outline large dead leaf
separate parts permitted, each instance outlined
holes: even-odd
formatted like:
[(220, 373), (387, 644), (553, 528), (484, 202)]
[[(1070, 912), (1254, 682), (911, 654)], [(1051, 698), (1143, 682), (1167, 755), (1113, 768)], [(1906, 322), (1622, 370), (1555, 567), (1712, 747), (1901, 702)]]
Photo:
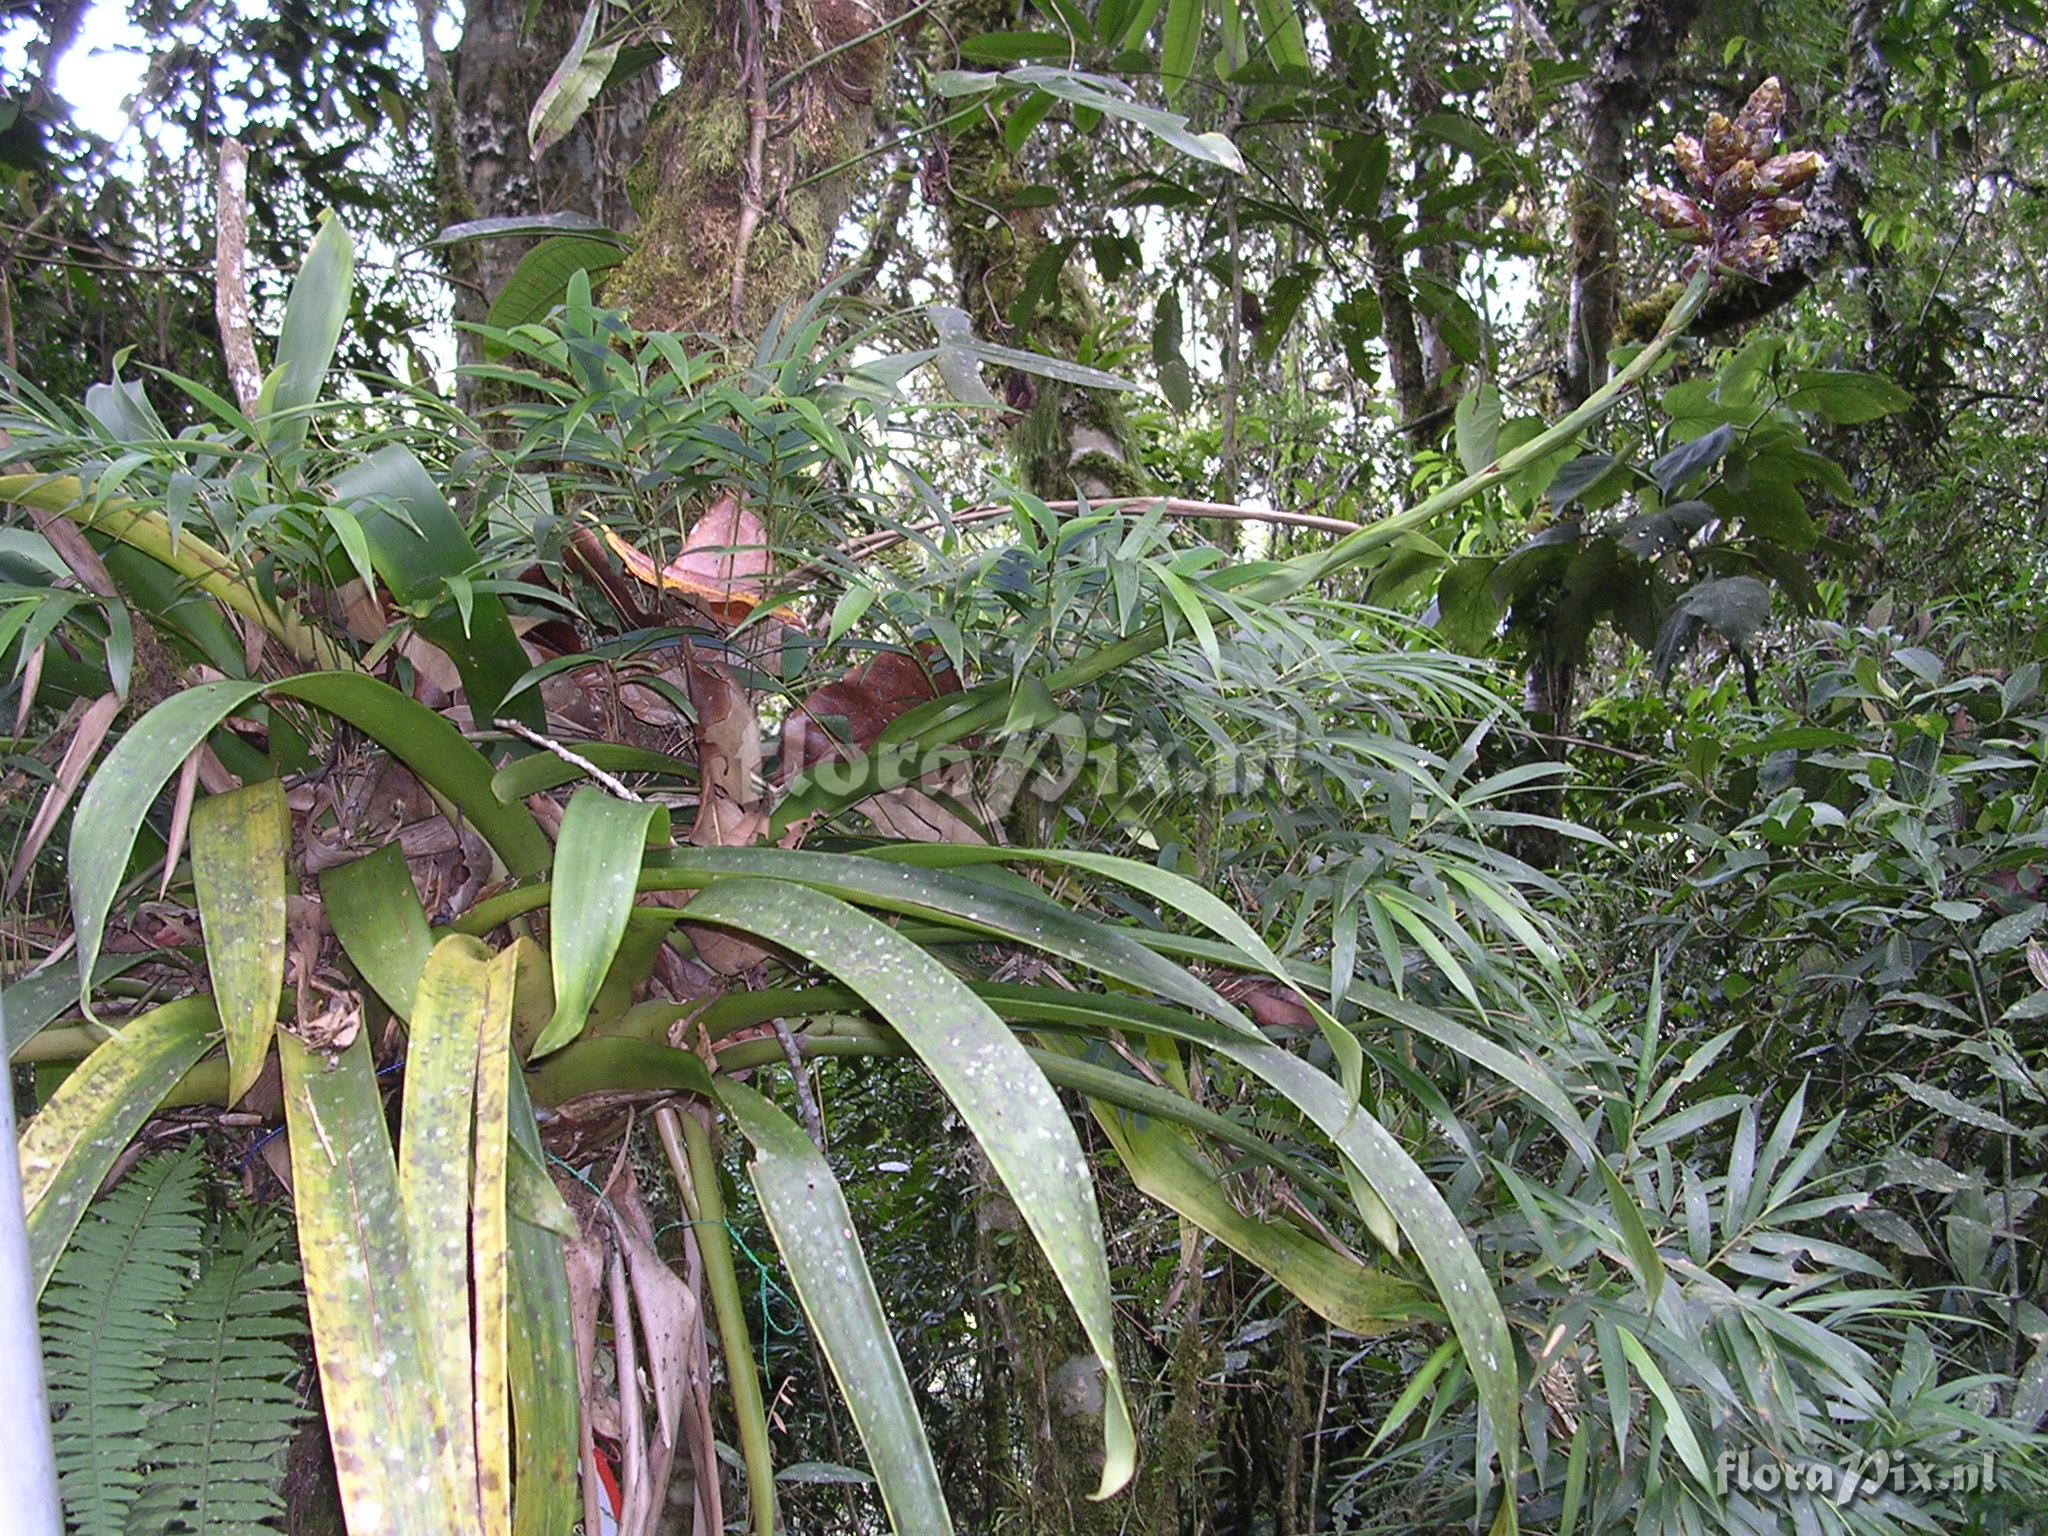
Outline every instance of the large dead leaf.
[[(781, 783), (820, 763), (845, 760), (872, 745), (893, 722), (918, 705), (961, 690), (960, 678), (934, 647), (926, 646), (919, 653), (883, 652), (849, 670), (842, 678), (814, 690), (797, 705), (783, 725), (777, 777)], [(855, 807), (886, 835), (909, 841), (980, 844), (989, 841), (981, 827), (1000, 828), (977, 797), (970, 767), (963, 761), (926, 776), (917, 786), (903, 786), (872, 796)], [(983, 824), (980, 828), (948, 807), (946, 799), (959, 804)], [(786, 843), (794, 847), (808, 828), (807, 822), (794, 828)]]
[[(693, 641), (684, 641), (683, 656), (688, 695), (696, 714), (700, 805), (687, 838), (698, 846), (741, 846), (757, 842), (767, 828), (768, 808), (762, 777), (759, 721), (751, 697), (725, 665), (708, 655)], [(734, 975), (762, 962), (767, 951), (724, 929), (685, 924), (683, 928), (704, 964), (721, 975)], [(686, 905), (689, 892), (654, 898), (664, 904)]]
[(4, 899), (11, 901), (85, 775), (120, 710), (122, 700), (111, 691), (94, 700), (80, 713), (55, 775), (24, 837), (5, 887)]
[(698, 812), (688, 836), (698, 846), (734, 846), (756, 842), (767, 826), (766, 798), (761, 776), (762, 756), (758, 718), (751, 698), (729, 669), (693, 641), (685, 641), (683, 652), (688, 695), (697, 717), (697, 740), (700, 793)]
[(961, 692), (960, 675), (950, 667), (935, 669), (936, 656), (884, 651), (857, 665), (839, 679), (815, 689), (793, 708), (782, 729), (778, 779), (785, 782), (806, 769), (828, 761), (844, 761), (872, 744), (892, 722), (916, 706), (945, 694)]
[(665, 566), (657, 567), (652, 558), (608, 529), (602, 530), (606, 542), (631, 576), (663, 593), (675, 592), (696, 603), (727, 628), (737, 624), (767, 601), (770, 557), (765, 526), (755, 513), (743, 506), (735, 492), (722, 493), (688, 530), (680, 553)]

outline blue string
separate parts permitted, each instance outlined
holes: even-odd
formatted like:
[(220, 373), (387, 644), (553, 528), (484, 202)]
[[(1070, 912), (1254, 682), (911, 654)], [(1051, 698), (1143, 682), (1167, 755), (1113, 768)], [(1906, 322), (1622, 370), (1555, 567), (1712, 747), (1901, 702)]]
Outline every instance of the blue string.
[[(282, 1124), (262, 1134), (252, 1143), (239, 1163), (239, 1170), (245, 1172), (263, 1147), (278, 1137), (285, 1134), (288, 1128), (288, 1124)], [(403, 1069), (406, 1061), (403, 1057), (377, 1070), (375, 1075), (381, 1078)]]

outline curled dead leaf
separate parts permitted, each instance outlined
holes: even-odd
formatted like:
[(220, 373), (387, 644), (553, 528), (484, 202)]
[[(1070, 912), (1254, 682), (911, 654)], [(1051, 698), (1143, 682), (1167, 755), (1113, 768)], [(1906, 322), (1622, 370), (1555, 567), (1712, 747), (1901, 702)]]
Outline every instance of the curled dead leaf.
[[(662, 593), (675, 592), (698, 605), (727, 628), (737, 624), (768, 600), (767, 586), (771, 562), (765, 527), (758, 515), (744, 506), (736, 494), (728, 491), (721, 494), (687, 531), (681, 551), (667, 565), (658, 567), (652, 558), (607, 528), (602, 531), (605, 542), (630, 576)], [(788, 610), (777, 610), (778, 616), (794, 620)]]

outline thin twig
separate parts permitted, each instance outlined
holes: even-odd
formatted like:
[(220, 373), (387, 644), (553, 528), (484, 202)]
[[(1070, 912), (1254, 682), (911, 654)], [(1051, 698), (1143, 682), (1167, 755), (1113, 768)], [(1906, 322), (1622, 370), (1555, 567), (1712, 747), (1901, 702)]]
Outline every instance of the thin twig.
[[(1179, 498), (1140, 495), (1093, 500), (1087, 504), (1089, 511), (1160, 507), (1166, 516), (1181, 520), (1261, 521), (1342, 535), (1357, 532), (1363, 525), (1352, 521), (1319, 515)], [(1009, 503), (973, 507), (905, 529), (879, 530), (845, 542), (837, 552), (850, 560), (863, 560), (911, 539), (1012, 516), (1016, 509)], [(1076, 500), (1058, 500), (1044, 503), (1052, 512), (1078, 512), (1083, 504)], [(820, 561), (813, 561), (786, 574), (788, 578), (803, 578), (826, 569)]]
[(800, 1046), (786, 1020), (778, 1017), (771, 1021), (791, 1071), (801, 1116), (812, 1141), (822, 1156), (826, 1151), (826, 1143), (821, 1113), (813, 1093), (805, 1061)]
[(635, 803), (646, 803), (643, 798), (617, 778), (561, 743), (511, 718), (499, 718), (494, 721), (495, 726), (553, 754), (586, 773), (617, 797)]

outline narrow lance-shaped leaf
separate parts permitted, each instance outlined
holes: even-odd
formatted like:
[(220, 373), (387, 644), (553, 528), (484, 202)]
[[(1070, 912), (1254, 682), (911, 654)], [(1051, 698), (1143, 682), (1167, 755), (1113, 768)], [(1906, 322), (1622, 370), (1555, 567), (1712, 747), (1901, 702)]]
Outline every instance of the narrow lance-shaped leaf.
[(544, 86), (531, 111), (528, 127), (532, 158), (538, 160), (546, 150), (569, 133), (597, 95), (614, 64), (619, 50), (617, 43), (592, 47), (604, 0), (591, 0), (569, 49)]
[(936, 960), (880, 921), (819, 892), (782, 882), (733, 879), (714, 886), (691, 902), (691, 919), (734, 928), (776, 943), (839, 977), (896, 1029), (959, 1110), (1060, 1280), (1104, 1372), (1105, 1463), (1097, 1497), (1108, 1497), (1129, 1482), (1135, 1468), (1135, 1439), (1116, 1362), (1105, 1246), (1088, 1163), (1056, 1093), (1021, 1044), (988, 1007)]
[(219, 1025), (211, 1000), (197, 997), (175, 1001), (133, 1021), (85, 1058), (23, 1129), (18, 1146), (27, 1229), (31, 1287), (39, 1295), (87, 1205), (130, 1140), (174, 1085), (217, 1042)]
[(720, 1083), (720, 1098), (755, 1149), (749, 1172), (803, 1308), (867, 1448), (892, 1529), (901, 1536), (938, 1536), (953, 1529), (917, 1406), (840, 1189), (831, 1169), (800, 1128), (766, 1098), (735, 1083)]
[(554, 871), (550, 942), (556, 998), (555, 1014), (534, 1048), (543, 1055), (576, 1038), (625, 935), (650, 826), (667, 817), (660, 806), (619, 801), (589, 786), (576, 791), (563, 818)]
[(291, 289), (280, 330), (274, 369), (264, 384), (256, 412), (259, 435), (274, 453), (294, 449), (304, 442), (309, 424), (307, 409), (317, 401), (331, 365), (350, 306), (353, 277), (353, 245), (348, 229), (331, 213), (324, 220)]
[(1403, 1319), (1412, 1319), (1423, 1294), (1408, 1282), (1370, 1269), (1284, 1222), (1258, 1221), (1233, 1205), (1218, 1175), (1184, 1135), (1164, 1122), (1096, 1104), (1095, 1118), (1109, 1136), (1134, 1185), (1268, 1274), (1319, 1316), (1347, 1332), (1367, 1337), (1393, 1331)]
[(342, 1502), (351, 1532), (389, 1532), (412, 1536), (475, 1533), (474, 1484), (460, 1481), (451, 1447), (448, 1407), (433, 1360), (407, 1238), (395, 1163), (365, 1033), (332, 1059), (307, 1047), (287, 1030), (278, 1035), (300, 1247), (328, 1430)]
[(205, 941), (208, 970), (225, 1034), (229, 1064), (229, 1103), (239, 1100), (260, 1074), (273, 1037), (284, 976), (286, 941), (286, 862), (292, 828), (282, 785), (273, 779), (200, 801), (192, 815), (191, 864)]

